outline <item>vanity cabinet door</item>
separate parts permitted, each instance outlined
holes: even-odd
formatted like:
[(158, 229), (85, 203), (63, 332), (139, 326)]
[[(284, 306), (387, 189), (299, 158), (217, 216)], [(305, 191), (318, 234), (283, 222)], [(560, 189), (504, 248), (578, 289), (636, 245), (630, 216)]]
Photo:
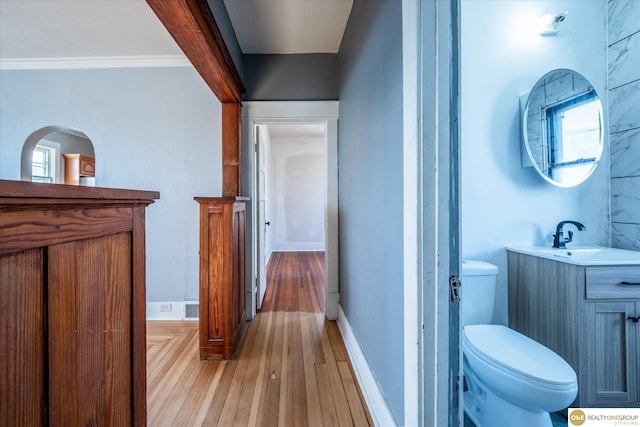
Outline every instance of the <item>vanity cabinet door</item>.
[(586, 352), (586, 364), (587, 368), (586, 383), (579, 385), (581, 390), (587, 390), (587, 405), (609, 406), (613, 407), (638, 406), (638, 369), (637, 365), (640, 323), (635, 323), (627, 317), (635, 316), (639, 313), (640, 303), (632, 301), (612, 301), (610, 302), (587, 302), (587, 333), (585, 337), (586, 341), (582, 347)]

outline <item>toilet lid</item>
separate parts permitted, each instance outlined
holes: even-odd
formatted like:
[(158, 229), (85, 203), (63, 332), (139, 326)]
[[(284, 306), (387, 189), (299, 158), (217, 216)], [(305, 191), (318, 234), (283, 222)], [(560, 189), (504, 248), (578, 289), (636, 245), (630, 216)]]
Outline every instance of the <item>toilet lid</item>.
[(524, 377), (536, 382), (545, 384), (549, 386), (559, 386), (572, 384), (578, 381), (575, 372), (567, 362), (553, 351), (533, 340), (513, 330), (501, 325), (466, 325), (464, 329), (464, 341), (466, 345), (466, 350), (471, 351), (486, 362), (502, 370), (510, 372), (515, 375)]

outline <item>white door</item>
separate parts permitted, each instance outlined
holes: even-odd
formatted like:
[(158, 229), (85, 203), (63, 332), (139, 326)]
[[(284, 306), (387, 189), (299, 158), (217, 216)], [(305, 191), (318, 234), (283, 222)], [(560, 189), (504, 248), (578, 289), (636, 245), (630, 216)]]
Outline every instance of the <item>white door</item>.
[(256, 164), (258, 165), (256, 177), (257, 181), (256, 183), (258, 204), (257, 211), (257, 261), (258, 265), (257, 272), (257, 288), (256, 309), (260, 310), (266, 290), (267, 281), (266, 280), (266, 269), (267, 255), (266, 246), (268, 227), (269, 223), (266, 219), (266, 210), (267, 190), (266, 181), (267, 171), (265, 149), (263, 139), (260, 138), (261, 127), (257, 125), (255, 130), (256, 136)]

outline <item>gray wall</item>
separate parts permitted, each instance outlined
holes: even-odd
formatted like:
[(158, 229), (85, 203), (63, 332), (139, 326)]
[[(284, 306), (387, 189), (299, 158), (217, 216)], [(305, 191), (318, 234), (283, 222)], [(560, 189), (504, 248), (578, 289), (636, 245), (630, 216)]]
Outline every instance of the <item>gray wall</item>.
[(398, 424), (402, 426), (404, 418), (404, 396), (403, 267), (403, 195), (402, 36), (402, 2), (395, 0), (355, 0), (338, 57), (339, 68), (338, 72), (340, 108), (339, 144), (340, 293), (340, 303), (372, 371)]
[(222, 35), (228, 50), (231, 55), (237, 70), (240, 76), (244, 81), (244, 65), (243, 54), (240, 47), (234, 30), (233, 29), (228, 13), (224, 4), (223, 0), (207, 0), (217, 25)]
[(161, 198), (147, 210), (147, 301), (178, 301), (198, 299), (198, 207), (193, 196), (219, 196), (221, 192), (221, 105), (192, 67), (178, 68), (156, 68), (75, 70), (0, 71), (0, 179), (20, 179), (20, 162), (22, 146), (31, 133), (45, 126), (54, 125), (73, 128), (84, 132), (91, 140), (95, 148), (97, 186), (151, 190), (159, 190)]
[(305, 54), (271, 55), (248, 54), (243, 56), (245, 69), (244, 82), (247, 92), (244, 96), (244, 100), (265, 100), (292, 101), (303, 100), (307, 101), (316, 100), (337, 100), (337, 54)]
[(636, 0), (616, 0), (608, 2), (609, 104), (609, 122), (611, 149), (611, 178), (612, 246), (640, 251), (640, 65), (640, 3)]
[(93, 157), (95, 154), (91, 141), (84, 138), (59, 131), (55, 131), (42, 138), (45, 140), (52, 141), (60, 144), (60, 150), (62, 154), (73, 153), (85, 154)]

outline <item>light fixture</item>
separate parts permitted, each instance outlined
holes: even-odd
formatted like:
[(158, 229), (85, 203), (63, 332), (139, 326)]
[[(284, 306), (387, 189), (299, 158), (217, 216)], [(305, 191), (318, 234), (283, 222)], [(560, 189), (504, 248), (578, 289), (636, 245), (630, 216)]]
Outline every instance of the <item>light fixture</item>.
[(538, 22), (540, 33), (540, 35), (547, 36), (557, 35), (558, 31), (559, 23), (564, 21), (568, 14), (568, 10), (562, 13), (557, 15), (547, 14), (542, 15), (539, 19)]

